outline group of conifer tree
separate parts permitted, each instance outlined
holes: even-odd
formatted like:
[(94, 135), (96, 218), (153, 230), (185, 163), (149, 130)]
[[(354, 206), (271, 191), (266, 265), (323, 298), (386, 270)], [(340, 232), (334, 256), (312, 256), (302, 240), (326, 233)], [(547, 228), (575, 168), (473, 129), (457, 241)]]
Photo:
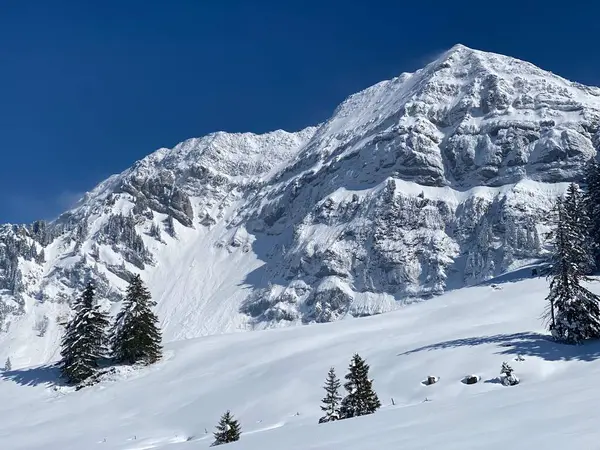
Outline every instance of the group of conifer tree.
[(593, 160), (587, 168), (584, 191), (575, 182), (569, 186), (565, 195), (557, 200), (554, 210), (554, 227), (550, 235), (553, 246), (550, 274), (551, 281), (546, 314), (550, 332), (557, 340), (567, 343), (576, 344), (586, 340), (600, 338), (600, 298), (581, 284), (590, 281), (589, 275), (600, 268), (600, 165)]
[[(344, 387), (348, 394), (343, 398), (338, 394), (342, 383), (337, 377), (333, 367), (329, 370), (324, 387), (326, 394), (322, 401), (321, 409), (325, 415), (319, 419), (319, 423), (323, 423), (371, 414), (377, 411), (381, 406), (380, 401), (372, 386), (373, 380), (369, 378), (369, 365), (356, 353), (351, 360)], [(239, 423), (228, 410), (221, 418), (214, 436), (213, 446), (234, 442), (240, 439), (241, 428)]]
[[(329, 370), (324, 387), (326, 394), (322, 401), (321, 409), (325, 415), (319, 419), (319, 423), (323, 423), (371, 414), (377, 411), (381, 406), (380, 401), (372, 386), (373, 380), (369, 378), (369, 365), (356, 353), (351, 360), (344, 387), (348, 394), (343, 398), (338, 394), (342, 383), (337, 377), (333, 367)], [(221, 418), (214, 436), (213, 446), (234, 442), (240, 439), (241, 428), (239, 423), (228, 410)]]
[(162, 356), (161, 332), (158, 326), (158, 318), (151, 309), (156, 305), (140, 277), (136, 274), (130, 283), (121, 309), (112, 325), (107, 314), (96, 301), (95, 288), (92, 282), (88, 283), (83, 292), (73, 306), (74, 315), (67, 325), (61, 344), (61, 360), (59, 364), (62, 374), (69, 383), (76, 384), (83, 382), (96, 373), (102, 360), (111, 358), (115, 363), (128, 364), (143, 363), (150, 364), (157, 361)]
[(371, 414), (377, 411), (381, 406), (380, 401), (372, 386), (373, 380), (369, 378), (369, 365), (356, 353), (352, 359), (345, 380), (344, 387), (348, 394), (343, 399), (339, 393), (341, 382), (337, 377), (333, 367), (329, 370), (324, 387), (326, 394), (322, 401), (321, 409), (325, 415), (319, 419), (319, 423), (323, 423)]

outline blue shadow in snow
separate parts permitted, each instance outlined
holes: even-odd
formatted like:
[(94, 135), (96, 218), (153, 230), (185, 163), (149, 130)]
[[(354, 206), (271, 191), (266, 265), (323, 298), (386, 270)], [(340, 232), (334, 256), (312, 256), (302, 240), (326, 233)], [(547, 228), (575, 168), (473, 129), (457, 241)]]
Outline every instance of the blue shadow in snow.
[(15, 370), (0, 372), (0, 379), (11, 381), (24, 386), (31, 386), (46, 385), (50, 386), (55, 385), (64, 385), (63, 381), (60, 375), (60, 369), (55, 365), (47, 365), (19, 370)]
[(513, 271), (509, 272), (503, 274), (477, 284), (478, 286), (482, 286), (496, 284), (512, 283), (526, 279), (545, 277), (547, 276), (549, 269), (549, 265), (544, 261), (540, 261), (540, 262), (522, 267)]
[(427, 351), (461, 347), (472, 347), (483, 345), (496, 344), (499, 349), (495, 354), (506, 355), (513, 355), (534, 356), (550, 361), (593, 361), (600, 358), (600, 341), (588, 342), (578, 345), (569, 345), (558, 343), (549, 336), (538, 333), (526, 332), (503, 334), (465, 338), (446, 341), (418, 348), (398, 354), (397, 357)]

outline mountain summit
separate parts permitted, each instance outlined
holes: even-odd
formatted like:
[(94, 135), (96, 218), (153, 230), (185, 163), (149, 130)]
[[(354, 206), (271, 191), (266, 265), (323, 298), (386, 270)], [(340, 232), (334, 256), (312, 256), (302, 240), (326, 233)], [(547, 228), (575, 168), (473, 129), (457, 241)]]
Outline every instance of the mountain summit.
[(544, 257), (547, 211), (568, 182), (580, 179), (586, 161), (595, 156), (600, 140), (600, 89), (576, 84), (522, 61), (457, 45), (422, 69), (377, 84), (347, 98), (324, 124), (294, 133), (278, 131), (262, 135), (217, 133), (156, 151), (119, 175), (113, 176), (88, 193), (76, 207), (52, 222), (0, 227), (0, 359), (9, 356), (15, 366), (54, 359), (70, 302), (89, 279), (94, 279), (107, 306), (117, 309), (131, 275), (140, 273), (152, 291), (167, 340), (241, 329), (327, 321), (386, 312), (412, 299), (426, 298), (450, 289), (481, 282)]

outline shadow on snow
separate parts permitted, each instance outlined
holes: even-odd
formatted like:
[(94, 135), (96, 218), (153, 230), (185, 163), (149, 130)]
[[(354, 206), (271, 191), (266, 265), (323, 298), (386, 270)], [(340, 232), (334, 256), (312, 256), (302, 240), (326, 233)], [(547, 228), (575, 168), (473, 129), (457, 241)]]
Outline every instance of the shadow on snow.
[(418, 348), (398, 354), (397, 357), (427, 351), (461, 347), (473, 347), (481, 345), (497, 345), (498, 349), (495, 354), (508, 355), (518, 355), (537, 357), (550, 361), (593, 361), (600, 358), (600, 342), (589, 342), (579, 345), (567, 345), (556, 342), (550, 336), (531, 332), (520, 332), (522, 333), (502, 334), (465, 338), (446, 341)]
[(0, 372), (0, 379), (11, 381), (24, 386), (31, 386), (46, 385), (51, 386), (64, 385), (60, 376), (60, 369), (55, 365), (47, 365), (37, 367)]

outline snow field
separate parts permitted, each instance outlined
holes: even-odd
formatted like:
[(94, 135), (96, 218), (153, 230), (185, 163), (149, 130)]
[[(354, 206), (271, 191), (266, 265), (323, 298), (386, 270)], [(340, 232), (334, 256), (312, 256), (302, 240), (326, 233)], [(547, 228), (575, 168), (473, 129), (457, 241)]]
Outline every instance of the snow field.
[[(45, 367), (18, 369), (0, 375), (0, 448), (14, 450), (143, 449), (196, 449), (210, 447), (213, 429), (222, 413), (229, 408), (240, 421), (243, 433), (240, 442), (229, 445), (231, 449), (310, 449), (485, 448), (528, 448), (537, 444), (552, 448), (593, 448), (599, 433), (594, 419), (598, 398), (594, 383), (599, 371), (600, 346), (593, 344), (571, 348), (546, 340), (540, 318), (548, 285), (543, 278), (502, 284), (463, 289), (383, 315), (311, 326), (213, 336), (167, 344), (164, 360), (153, 366), (137, 370), (122, 368), (117, 375), (97, 385), (77, 392), (65, 387), (53, 387), (57, 370)], [(357, 351), (371, 366), (370, 375), (384, 407), (373, 416), (320, 425), (322, 388), (329, 367), (334, 365), (340, 378), (345, 375), (350, 358)], [(508, 388), (498, 383), (502, 361), (510, 362), (522, 384)], [(472, 374), (482, 377), (476, 385), (464, 385), (461, 379)], [(436, 384), (424, 387), (420, 382), (430, 374), (440, 378)], [(514, 361), (518, 353), (526, 360)]]

